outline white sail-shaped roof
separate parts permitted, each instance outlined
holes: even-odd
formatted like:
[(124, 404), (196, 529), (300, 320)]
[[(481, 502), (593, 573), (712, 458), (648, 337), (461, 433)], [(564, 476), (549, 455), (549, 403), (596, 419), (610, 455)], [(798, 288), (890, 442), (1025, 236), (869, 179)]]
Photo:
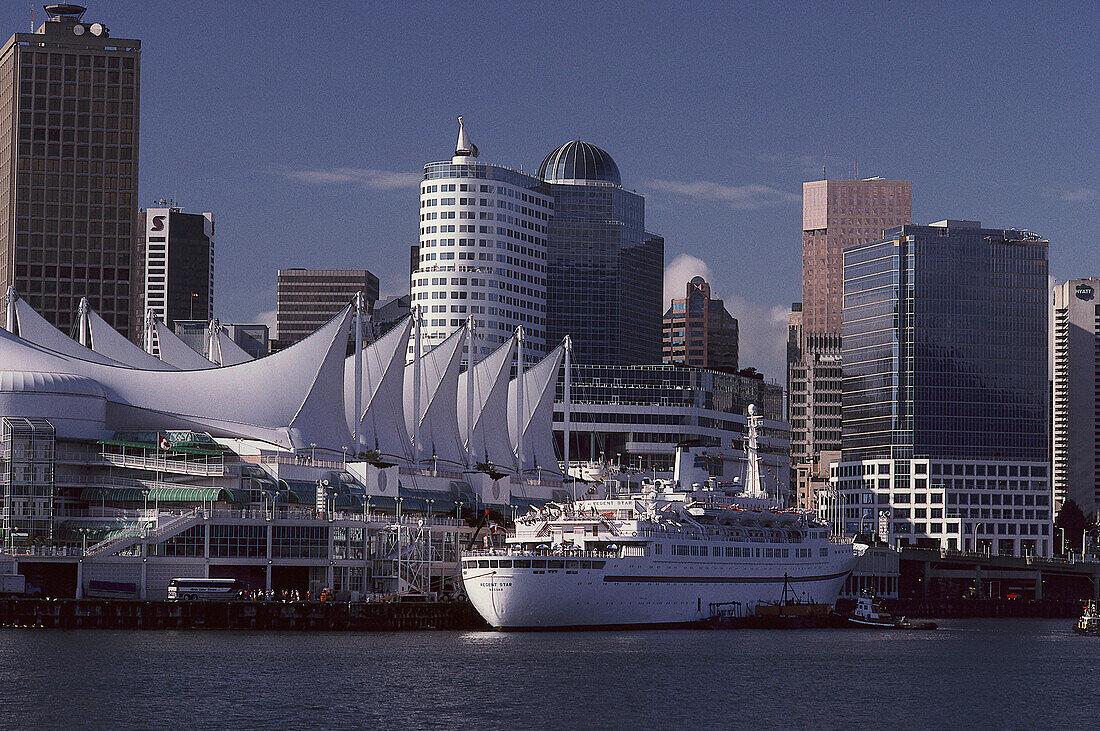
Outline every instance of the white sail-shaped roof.
[(72, 374), (89, 378), (101, 385), (106, 393), (109, 425), (112, 430), (189, 429), (208, 432), (217, 437), (254, 439), (291, 449), (306, 449), (313, 445), (339, 453), (342, 447), (352, 447), (343, 409), (343, 364), (350, 323), (350, 306), (313, 335), (285, 350), (260, 360), (231, 367), (193, 371), (151, 371), (99, 364), (60, 355), (0, 330), (0, 360), (5, 369)]
[[(458, 421), (460, 433), (472, 460), (471, 467), (479, 463), (488, 462), (506, 471), (512, 470), (515, 461), (508, 429), (508, 397), (511, 369), (517, 340), (513, 337), (471, 369), (460, 375), (458, 390)], [(472, 369), (473, 377), (473, 399), (472, 429), (467, 434), (467, 378)]]
[(217, 346), (220, 356), (218, 359), (219, 364), (223, 366), (230, 366), (254, 360), (254, 358), (242, 348), (226, 333), (220, 328), (217, 333)]
[[(421, 357), (420, 400), (419, 457), (421, 461), (431, 460), (433, 456), (439, 460), (455, 464), (466, 464), (466, 454), (459, 433), (457, 419), (457, 397), (458, 379), (466, 330), (462, 328)], [(404, 409), (406, 425), (411, 439), (414, 432), (414, 366), (405, 368), (404, 387)]]
[[(525, 371), (521, 379), (514, 379), (510, 382), (508, 405), (509, 431), (513, 449), (519, 451), (521, 434), (523, 441), (521, 470), (525, 474), (538, 470), (544, 473), (561, 474), (556, 454), (552, 429), (555, 392), (565, 345), (556, 348), (531, 369)], [(517, 409), (519, 380), (524, 388), (524, 413), (521, 419)]]
[[(405, 353), (412, 324), (411, 318), (406, 318), (385, 335), (362, 351), (362, 381), (359, 432), (360, 449), (378, 451), (383, 458), (405, 460), (411, 451), (405, 419), (403, 391), (404, 387)], [(353, 427), (354, 407), (355, 368), (353, 355), (345, 360), (345, 410), (348, 417), (348, 429)]]
[(96, 352), (113, 360), (136, 369), (155, 370), (177, 370), (174, 367), (148, 353), (138, 346), (128, 340), (110, 326), (100, 315), (88, 309), (88, 322), (91, 340), (90, 347)]
[(181, 370), (197, 370), (213, 368), (215, 364), (208, 360), (192, 348), (174, 333), (171, 328), (157, 319), (155, 325), (161, 360)]
[(18, 332), (19, 336), (25, 340), (64, 355), (92, 362), (110, 365), (125, 366), (80, 344), (56, 328), (37, 312), (24, 299), (16, 299), (15, 304)]

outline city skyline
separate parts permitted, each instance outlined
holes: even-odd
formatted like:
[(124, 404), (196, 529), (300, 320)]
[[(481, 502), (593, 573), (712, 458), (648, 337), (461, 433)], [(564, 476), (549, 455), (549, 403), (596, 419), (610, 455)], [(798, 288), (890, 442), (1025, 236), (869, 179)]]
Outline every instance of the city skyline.
[[(677, 273), (674, 292), (696, 273), (707, 277), (744, 329), (744, 362), (781, 381), (786, 310), (799, 296), (799, 195), (802, 182), (820, 178), (823, 162), (830, 178), (878, 176), (913, 181), (915, 223), (968, 214), (1037, 231), (1051, 240), (1051, 273), (1058, 280), (1097, 273), (1100, 257), (1088, 247), (1088, 223), (1100, 204), (1100, 184), (1086, 154), (1089, 124), (1098, 111), (1083, 70), (1096, 61), (1085, 34), (1097, 9), (1082, 5), (1046, 9), (1004, 5), (996, 18), (971, 9), (938, 4), (915, 9), (895, 3), (795, 11), (761, 6), (719, 16), (708, 9), (676, 15), (655, 7), (498, 10), (483, 13), (455, 45), (434, 43), (465, 11), (431, 6), (406, 14), (386, 7), (322, 5), (306, 16), (296, 4), (267, 4), (262, 15), (209, 3), (136, 6), (103, 0), (88, 7), (117, 37), (142, 39), (142, 140), (138, 203), (172, 196), (189, 210), (219, 210), (219, 317), (246, 322), (274, 309), (276, 269), (298, 266), (378, 268), (383, 298), (402, 293), (408, 282), (403, 257), (393, 255), (415, 241), (416, 188), (423, 165), (451, 142), (454, 116), (464, 113), (487, 161), (534, 169), (547, 150), (578, 137), (609, 150), (647, 200), (652, 230), (666, 237), (666, 264)], [(985, 37), (1028, 37), (1027, 54), (989, 54), (970, 34), (979, 25)], [(30, 30), (30, 6), (7, 4), (0, 15), (7, 34)], [(906, 40), (904, 57), (869, 51), (892, 39)], [(491, 41), (503, 34), (517, 41), (500, 47)], [(961, 65), (974, 71), (962, 79), (951, 70)], [(457, 49), (468, 62), (452, 63)], [(820, 27), (844, 29), (822, 36)]]

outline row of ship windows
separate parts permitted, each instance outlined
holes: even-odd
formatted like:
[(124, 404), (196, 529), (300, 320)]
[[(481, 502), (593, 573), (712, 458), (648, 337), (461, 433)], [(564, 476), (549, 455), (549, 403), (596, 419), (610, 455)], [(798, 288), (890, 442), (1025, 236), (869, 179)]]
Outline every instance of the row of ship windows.
[(514, 568), (521, 569), (525, 568), (542, 569), (582, 569), (599, 570), (604, 568), (606, 562), (601, 560), (557, 560), (535, 559), (463, 559), (463, 569)]
[[(753, 558), (790, 558), (792, 549), (786, 548), (693, 545), (670, 544), (670, 554), (674, 556), (699, 557)], [(813, 554), (813, 548), (794, 548), (794, 558), (811, 558)], [(663, 555), (663, 543), (655, 543), (655, 555)], [(828, 547), (822, 547), (818, 549), (820, 557), (828, 557)]]

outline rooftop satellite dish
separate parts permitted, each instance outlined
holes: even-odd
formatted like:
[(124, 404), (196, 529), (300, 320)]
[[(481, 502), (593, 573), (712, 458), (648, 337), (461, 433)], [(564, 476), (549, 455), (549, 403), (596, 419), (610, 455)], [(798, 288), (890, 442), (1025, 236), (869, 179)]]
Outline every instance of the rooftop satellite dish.
[(89, 28), (90, 32), (95, 36), (99, 36), (103, 35), (105, 28), (101, 23), (93, 23)]

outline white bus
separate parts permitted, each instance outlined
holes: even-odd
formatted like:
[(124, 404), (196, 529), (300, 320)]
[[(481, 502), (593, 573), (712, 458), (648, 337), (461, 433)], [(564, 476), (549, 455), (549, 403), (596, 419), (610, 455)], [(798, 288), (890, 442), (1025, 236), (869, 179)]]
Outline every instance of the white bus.
[(167, 592), (167, 600), (237, 600), (246, 587), (240, 580), (229, 578), (174, 578), (169, 581)]

